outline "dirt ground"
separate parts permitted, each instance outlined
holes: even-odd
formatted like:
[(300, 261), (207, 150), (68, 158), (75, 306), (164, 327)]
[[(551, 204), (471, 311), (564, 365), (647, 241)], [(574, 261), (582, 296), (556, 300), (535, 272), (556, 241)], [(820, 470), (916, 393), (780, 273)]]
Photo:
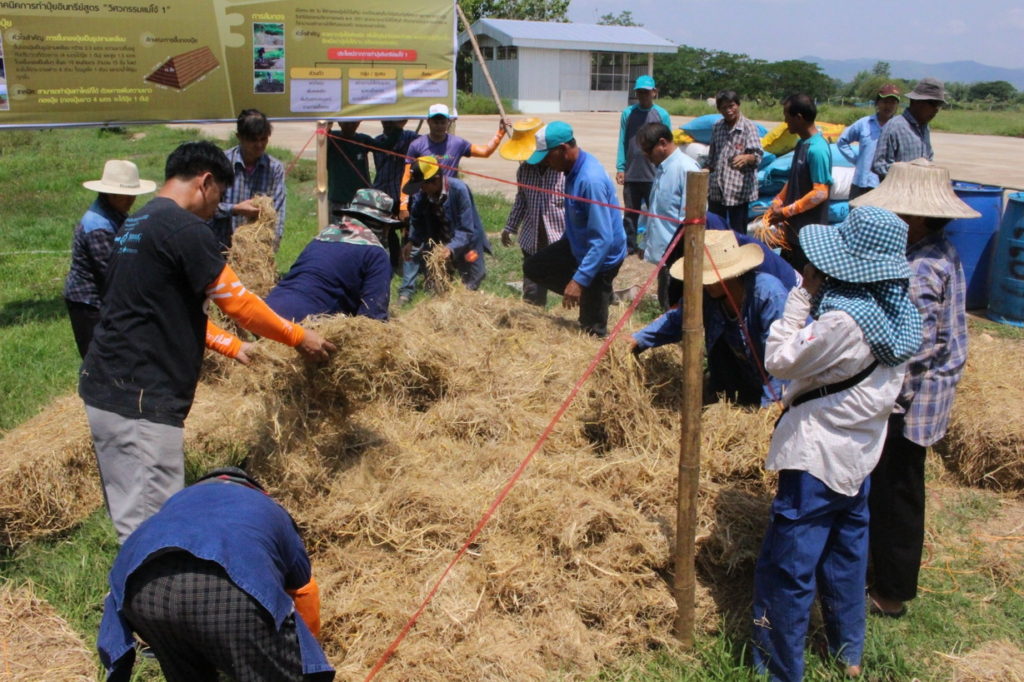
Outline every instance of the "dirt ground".
[[(935, 162), (950, 169), (953, 179), (1024, 190), (1024, 165), (1019, 162), (1024, 156), (1024, 138), (932, 132), (932, 140), (935, 151)], [(572, 125), (580, 146), (597, 157), (610, 172), (614, 172), (619, 115), (615, 112), (577, 112), (542, 117), (545, 122), (558, 118)], [(311, 122), (280, 122), (275, 124), (272, 144), (298, 153), (314, 134), (315, 124)], [(497, 126), (497, 116), (463, 116), (456, 122), (455, 133), (474, 143), (486, 143), (493, 135)], [(516, 163), (504, 160), (497, 153), (488, 159), (466, 159), (460, 166), (466, 171), (506, 180), (514, 180)], [(500, 182), (467, 174), (463, 176), (475, 192), (497, 192), (512, 198), (515, 187)], [(232, 135), (234, 124), (185, 125), (185, 127), (198, 127), (212, 136), (227, 140)], [(375, 136), (381, 132), (379, 122), (369, 121), (361, 125), (360, 132)], [(674, 129), (692, 119), (687, 117), (672, 117)], [(303, 158), (315, 158), (314, 144), (310, 143)], [(410, 121), (408, 128), (415, 129), (418, 121)], [(762, 121), (766, 127), (774, 126), (775, 122)]]

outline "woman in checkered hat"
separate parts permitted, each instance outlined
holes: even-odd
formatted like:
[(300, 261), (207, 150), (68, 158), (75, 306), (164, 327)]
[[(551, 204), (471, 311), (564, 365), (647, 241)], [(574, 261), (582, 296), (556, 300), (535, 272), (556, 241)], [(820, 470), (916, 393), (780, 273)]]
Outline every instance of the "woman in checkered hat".
[(806, 225), (799, 234), (800, 244), (810, 261), (803, 271), (803, 284), (790, 292), (783, 317), (772, 325), (766, 345), (765, 368), (774, 376), (791, 381), (783, 400), (785, 408), (773, 435), (766, 468), (779, 471), (778, 491), (772, 505), (771, 518), (754, 576), (754, 662), (757, 669), (780, 681), (802, 679), (804, 643), (815, 593), (819, 594), (829, 650), (851, 676), (860, 674), (865, 628), (865, 584), (868, 550), (868, 477), (881, 454), (888, 418), (900, 389), (908, 360), (918, 350), (922, 336), (922, 319), (909, 297), (910, 270), (906, 259), (907, 223), (883, 208), (856, 208), (841, 225)]

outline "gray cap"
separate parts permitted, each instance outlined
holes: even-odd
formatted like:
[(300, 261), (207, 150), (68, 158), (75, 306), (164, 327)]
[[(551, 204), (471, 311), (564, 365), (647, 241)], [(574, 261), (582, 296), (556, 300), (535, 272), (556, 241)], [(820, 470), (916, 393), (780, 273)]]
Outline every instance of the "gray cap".
[(944, 86), (943, 82), (931, 77), (927, 77), (920, 80), (911, 92), (906, 95), (910, 100), (918, 100), (939, 101), (945, 104), (947, 95)]

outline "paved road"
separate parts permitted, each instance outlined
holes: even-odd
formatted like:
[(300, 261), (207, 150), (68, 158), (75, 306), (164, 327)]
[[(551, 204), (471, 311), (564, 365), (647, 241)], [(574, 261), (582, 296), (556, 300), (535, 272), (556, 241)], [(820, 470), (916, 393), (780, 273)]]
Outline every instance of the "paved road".
[[(937, 163), (950, 169), (952, 176), (957, 179), (1024, 190), (1024, 139), (1020, 138), (933, 132), (932, 137)], [(611, 174), (614, 170), (619, 114), (612, 112), (560, 113), (559, 118), (571, 123), (581, 148), (597, 156)], [(312, 123), (278, 122), (271, 143), (297, 153), (310, 139), (316, 126)], [(486, 143), (494, 133), (497, 123), (497, 116), (462, 116), (455, 126), (456, 133), (474, 143)], [(490, 177), (513, 180), (517, 164), (503, 159), (496, 153), (490, 159), (464, 159), (461, 168)], [(498, 192), (510, 198), (514, 193), (514, 187), (499, 182), (466, 174), (465, 179), (476, 192)], [(235, 124), (207, 124), (197, 126), (211, 136), (223, 139), (231, 137)], [(359, 131), (376, 136), (380, 131), (380, 123), (369, 121), (362, 125)], [(673, 126), (678, 126), (692, 119), (686, 117), (672, 117)], [(315, 158), (314, 144), (310, 143), (303, 158)], [(775, 123), (763, 122), (768, 128)], [(408, 127), (415, 128), (414, 120)]]

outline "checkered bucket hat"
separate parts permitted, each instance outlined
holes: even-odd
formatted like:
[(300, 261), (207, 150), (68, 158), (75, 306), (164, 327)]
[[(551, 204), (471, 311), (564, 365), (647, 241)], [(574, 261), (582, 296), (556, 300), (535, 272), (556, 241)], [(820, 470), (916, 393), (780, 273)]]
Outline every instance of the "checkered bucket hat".
[(382, 222), (392, 224), (401, 222), (392, 216), (394, 201), (389, 195), (380, 190), (369, 188), (363, 188), (356, 191), (351, 202), (341, 212), (345, 214), (353, 214), (367, 217)]
[(885, 365), (896, 366), (908, 360), (920, 348), (922, 337), (922, 320), (909, 295), (910, 268), (906, 258), (907, 225), (892, 212), (872, 207), (860, 207), (854, 209), (845, 221), (835, 226), (815, 225), (805, 227), (799, 232), (800, 243), (813, 266), (830, 276), (812, 304), (812, 315), (816, 318), (829, 311), (843, 311), (852, 317), (860, 328), (875, 358)]
[(836, 225), (808, 225), (799, 231), (800, 243), (807, 257), (815, 267), (834, 278), (847, 282), (860, 283), (909, 278), (911, 273), (906, 256), (907, 234), (907, 224), (890, 211), (873, 207), (859, 207), (852, 210), (844, 221)]

